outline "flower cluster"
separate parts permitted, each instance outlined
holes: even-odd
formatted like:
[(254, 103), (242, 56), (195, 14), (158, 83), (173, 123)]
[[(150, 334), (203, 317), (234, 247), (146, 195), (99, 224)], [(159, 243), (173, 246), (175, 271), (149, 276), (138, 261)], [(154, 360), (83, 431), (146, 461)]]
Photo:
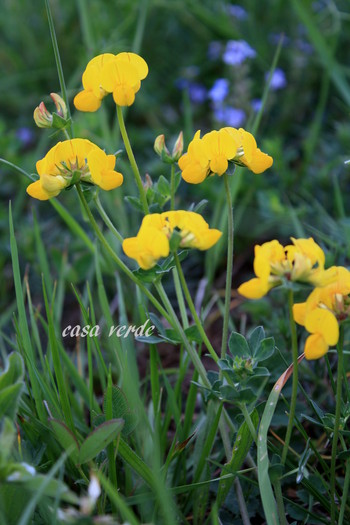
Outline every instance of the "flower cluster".
[(242, 128), (238, 129), (226, 127), (219, 130), (208, 133), (201, 138), (198, 130), (193, 139), (189, 145), (188, 150), (179, 160), (179, 166), (182, 172), (183, 179), (188, 183), (197, 184), (202, 182), (211, 174), (223, 175), (227, 171), (229, 161), (241, 166), (247, 167), (255, 173), (261, 173), (270, 167), (273, 163), (273, 159), (258, 148), (254, 136)]
[(178, 242), (174, 243), (181, 248), (195, 248), (201, 250), (206, 250), (210, 248), (218, 241), (222, 234), (219, 230), (211, 229), (202, 216), (194, 212), (181, 210), (177, 211), (170, 211), (159, 214), (155, 214), (145, 215), (138, 233), (136, 237), (128, 238), (123, 241), (123, 250), (128, 257), (135, 259), (142, 269), (147, 270), (153, 267), (161, 257), (167, 257), (171, 250), (171, 245), (173, 237), (178, 237)]
[(148, 66), (144, 59), (135, 53), (123, 52), (116, 55), (108, 53), (102, 54), (95, 57), (89, 62), (83, 74), (82, 78), (83, 90), (77, 94), (74, 100), (74, 105), (79, 111), (92, 112), (98, 110), (104, 97), (111, 93), (116, 104), (120, 106), (128, 106), (132, 105), (135, 99), (135, 94), (140, 90), (141, 82), (148, 75)]
[(73, 139), (57, 143), (44, 157), (36, 163), (36, 168), (40, 178), (35, 182), (29, 185), (27, 189), (27, 193), (34, 198), (41, 200), (47, 200), (58, 195), (62, 190), (71, 186), (78, 182), (85, 182), (97, 185), (105, 190), (110, 190), (120, 186), (123, 182), (123, 177), (121, 173), (114, 171), (115, 161), (115, 155), (108, 155), (96, 145), (88, 140), (84, 139)]
[(328, 275), (324, 270), (325, 256), (323, 251), (315, 242), (312, 238), (306, 239), (299, 239), (291, 238), (293, 244), (284, 247), (276, 240), (271, 241), (255, 247), (254, 270), (256, 277), (242, 284), (238, 289), (240, 294), (250, 299), (258, 299), (267, 294), (270, 289), (281, 284), (284, 278), (291, 281), (307, 282), (318, 286), (327, 281)]
[(350, 316), (350, 271), (343, 267), (331, 267), (324, 273), (328, 274), (329, 282), (324, 286), (315, 288), (304, 303), (298, 303), (293, 305), (293, 315), (296, 322), (304, 327), (311, 335), (306, 339), (304, 351), (306, 359), (316, 359), (322, 357), (328, 350), (329, 346), (333, 346), (337, 344), (339, 337), (339, 328), (338, 321), (342, 321)]

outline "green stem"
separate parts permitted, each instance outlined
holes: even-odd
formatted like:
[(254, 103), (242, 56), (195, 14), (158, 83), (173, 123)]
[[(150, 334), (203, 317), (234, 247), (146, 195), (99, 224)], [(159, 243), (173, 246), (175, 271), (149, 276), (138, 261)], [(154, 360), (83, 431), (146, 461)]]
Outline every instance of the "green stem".
[(184, 346), (190, 357), (192, 361), (194, 366), (202, 380), (204, 387), (211, 389), (211, 385), (207, 377), (206, 371), (196, 351), (189, 342), (183, 329), (180, 323), (177, 318), (172, 306), (162, 285), (159, 280), (155, 285), (159, 295), (171, 318), (171, 324), (175, 326), (177, 330), (183, 341)]
[(122, 137), (132, 170), (134, 174), (136, 183), (138, 187), (141, 201), (144, 213), (148, 215), (149, 210), (145, 191), (137, 164), (131, 146), (126, 129), (122, 111), (121, 107), (117, 105), (117, 113), (118, 121)]
[(97, 193), (94, 199), (96, 206), (97, 209), (101, 217), (105, 224), (112, 233), (118, 240), (121, 244), (122, 243), (124, 239), (117, 229), (116, 229), (111, 220), (104, 209)]
[(221, 356), (223, 359), (227, 351), (228, 331), (229, 320), (230, 314), (231, 292), (232, 281), (233, 259), (234, 226), (233, 217), (232, 199), (227, 172), (223, 175), (224, 179), (227, 202), (228, 224), (228, 234), (227, 261), (226, 280), (225, 303), (224, 319), (221, 352)]
[(180, 311), (181, 319), (184, 329), (188, 328), (189, 326), (187, 315), (186, 308), (183, 296), (181, 285), (177, 268), (173, 268), (173, 277), (176, 294), (179, 307)]
[(71, 117), (66, 88), (63, 70), (57, 41), (53, 20), (49, 0), (45, 0), (46, 11), (47, 13), (48, 21), (53, 48), (59, 80), (62, 96), (67, 108), (68, 119), (70, 120), (70, 127), (71, 135), (73, 134)]
[(171, 198), (170, 209), (173, 210), (175, 209), (175, 163), (172, 163), (171, 166)]
[(292, 392), (289, 419), (286, 434), (281, 460), (282, 464), (285, 464), (292, 432), (294, 424), (294, 420), (296, 407), (298, 384), (298, 350), (297, 333), (296, 326), (293, 315), (293, 308), (294, 298), (292, 290), (288, 290), (288, 299), (289, 317), (291, 336), (292, 347), (293, 365), (293, 369)]
[(255, 427), (251, 419), (250, 415), (248, 411), (245, 403), (241, 403), (240, 406), (242, 413), (247, 424), (251, 434), (256, 444), (257, 440), (257, 436), (256, 432)]
[(283, 495), (281, 487), (280, 479), (277, 479), (274, 484), (278, 514), (279, 518), (280, 525), (288, 525), (288, 523), (286, 519), (286, 514), (283, 499)]
[(185, 297), (194, 320), (198, 330), (201, 336), (203, 341), (215, 363), (217, 363), (219, 359), (215, 351), (206, 334), (202, 324), (199, 318), (197, 313), (193, 302), (184, 276), (180, 262), (177, 253), (174, 256), (176, 266), (179, 276), (181, 284)]
[(343, 353), (344, 331), (343, 326), (340, 324), (340, 329), (339, 340), (337, 345), (338, 359), (336, 393), (336, 411), (335, 416), (331, 458), (331, 479), (330, 486), (331, 508), (331, 525), (336, 525), (336, 503), (335, 499), (336, 495), (336, 460), (338, 441), (341, 412), (342, 393), (343, 363)]
[(350, 460), (348, 459), (346, 463), (346, 469), (344, 483), (342, 496), (341, 500), (341, 504), (338, 522), (338, 525), (343, 525), (345, 510), (348, 499), (348, 495), (350, 482)]
[(98, 226), (92, 213), (88, 205), (79, 183), (76, 186), (80, 200), (87, 215), (90, 221), (92, 227), (96, 235), (106, 250), (110, 255), (119, 268), (121, 270), (133, 281), (148, 298), (151, 302), (163, 316), (166, 320), (172, 324), (172, 319), (156, 298), (153, 295), (138, 279), (121, 260), (111, 247), (107, 241), (104, 237)]

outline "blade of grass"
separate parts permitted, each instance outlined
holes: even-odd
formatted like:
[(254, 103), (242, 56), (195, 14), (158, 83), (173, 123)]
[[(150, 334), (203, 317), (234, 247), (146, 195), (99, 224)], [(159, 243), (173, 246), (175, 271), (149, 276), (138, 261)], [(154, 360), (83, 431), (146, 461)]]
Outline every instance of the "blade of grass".
[(21, 336), (23, 340), (23, 346), (26, 365), (28, 371), (33, 392), (34, 401), (39, 418), (42, 422), (46, 422), (46, 416), (41, 397), (39, 384), (36, 376), (34, 372), (35, 366), (35, 359), (34, 352), (29, 332), (25, 308), (23, 290), (20, 275), (18, 252), (12, 217), (11, 201), (9, 207), (10, 244), (11, 250), (12, 264), (16, 298), (17, 302), (19, 328)]

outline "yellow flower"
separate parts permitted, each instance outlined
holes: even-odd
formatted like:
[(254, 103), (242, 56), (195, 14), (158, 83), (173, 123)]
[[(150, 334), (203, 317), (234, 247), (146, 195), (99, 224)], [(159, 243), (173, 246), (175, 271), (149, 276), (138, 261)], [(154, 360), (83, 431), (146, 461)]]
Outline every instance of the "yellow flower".
[(193, 139), (189, 145), (188, 150), (179, 160), (179, 166), (182, 172), (182, 176), (185, 181), (193, 184), (197, 184), (203, 182), (207, 176), (215, 174), (222, 175), (228, 170), (229, 161), (238, 165), (247, 167), (255, 173), (261, 173), (270, 167), (273, 163), (273, 159), (258, 148), (254, 137), (242, 128), (238, 129), (227, 127), (219, 130), (208, 133), (200, 139), (200, 131), (197, 131)]
[(225, 128), (240, 144), (240, 150), (237, 157), (234, 161), (237, 164), (248, 168), (256, 174), (260, 174), (273, 165), (273, 158), (262, 152), (257, 146), (256, 141), (253, 135), (242, 128), (238, 130), (234, 128)]
[(124, 239), (122, 247), (125, 253), (128, 257), (135, 259), (142, 269), (147, 270), (155, 266), (159, 258), (169, 256), (169, 241), (167, 235), (160, 230), (154, 227), (142, 224), (142, 225), (136, 237)]
[(103, 98), (110, 93), (113, 93), (113, 98), (117, 105), (122, 106), (130, 106), (135, 101), (135, 95), (140, 88), (141, 82), (148, 74), (148, 67), (143, 58), (134, 53), (123, 52), (116, 55), (108, 53), (99, 55), (93, 58), (88, 64), (82, 76), (83, 90), (74, 97), (74, 105), (78, 110), (83, 111), (93, 112), (99, 109)]
[(242, 284), (238, 289), (240, 294), (250, 299), (257, 299), (262, 297), (267, 294), (270, 289), (281, 284), (283, 278), (293, 281), (309, 282), (315, 285), (322, 285), (329, 281), (330, 275), (324, 269), (325, 258), (324, 253), (312, 238), (306, 239), (299, 239), (291, 238), (293, 244), (284, 247), (276, 240), (255, 246), (254, 270), (256, 277)]
[(350, 273), (345, 267), (332, 267), (325, 271), (328, 282), (325, 286), (315, 288), (304, 303), (298, 303), (293, 306), (293, 312), (294, 320), (299, 324), (305, 327), (307, 331), (311, 334), (306, 340), (304, 350), (306, 359), (317, 359), (323, 356), (328, 350), (329, 346), (333, 346), (337, 344), (339, 337), (339, 327), (338, 322), (350, 316)]
[(179, 246), (183, 248), (195, 248), (201, 250), (206, 250), (210, 248), (218, 241), (222, 234), (221, 232), (215, 229), (211, 229), (202, 216), (194, 212), (184, 211), (171, 211), (158, 214), (150, 214), (145, 216), (143, 220), (139, 231), (136, 237), (125, 239), (123, 243), (123, 250), (127, 256), (136, 260), (142, 269), (146, 270), (151, 268), (156, 265), (158, 258), (169, 256), (170, 248), (170, 240), (173, 234), (180, 235)]
[(182, 172), (182, 177), (187, 183), (197, 184), (203, 182), (209, 173), (209, 158), (204, 146), (203, 142), (200, 137), (200, 131), (197, 131), (188, 147), (188, 152), (181, 156), (178, 162), (180, 168)]
[(29, 185), (27, 189), (27, 193), (34, 198), (41, 200), (47, 200), (58, 195), (61, 190), (74, 184), (80, 181), (95, 184), (106, 190), (113, 189), (121, 185), (123, 181), (123, 177), (121, 173), (114, 171), (115, 159), (114, 155), (108, 155), (96, 145), (85, 139), (73, 139), (60, 142), (50, 149), (43, 159), (39, 160), (35, 166), (40, 177), (39, 180)]

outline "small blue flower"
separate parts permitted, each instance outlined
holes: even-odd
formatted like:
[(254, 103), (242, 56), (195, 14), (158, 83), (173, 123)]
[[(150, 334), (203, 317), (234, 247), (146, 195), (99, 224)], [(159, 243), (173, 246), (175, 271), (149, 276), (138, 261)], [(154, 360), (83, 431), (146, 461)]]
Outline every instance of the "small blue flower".
[(228, 126), (237, 128), (241, 126), (244, 122), (246, 118), (246, 114), (243, 110), (228, 106), (222, 106), (214, 109), (214, 113), (215, 119), (219, 122), (224, 124)]
[(233, 65), (239, 65), (244, 62), (248, 58), (253, 58), (256, 56), (256, 52), (246, 41), (242, 40), (231, 40), (227, 42), (225, 51), (223, 55), (223, 60), (226, 64)]
[(220, 42), (218, 41), (213, 41), (209, 43), (207, 55), (209, 60), (216, 60), (220, 57), (222, 49), (222, 46)]
[[(287, 83), (286, 77), (284, 72), (281, 68), (276, 68), (273, 73), (271, 80), (270, 86), (271, 90), (275, 91), (283, 88), (286, 87)], [(265, 79), (267, 82), (270, 73), (266, 73), (265, 75)]]
[(31, 145), (34, 141), (34, 134), (32, 130), (30, 128), (26, 127), (21, 127), (17, 129), (16, 134), (17, 139), (19, 140), (24, 147), (27, 147)]
[(262, 106), (262, 100), (260, 99), (253, 99), (251, 102), (251, 106), (254, 111), (255, 112), (259, 112)]
[(228, 6), (227, 7), (227, 12), (231, 15), (239, 20), (244, 20), (246, 19), (248, 15), (247, 12), (242, 6), (238, 5), (230, 5)]
[(205, 87), (201, 84), (197, 83), (190, 83), (188, 87), (189, 96), (191, 101), (195, 104), (200, 104), (204, 102), (206, 100), (207, 96), (207, 91)]
[(229, 82), (228, 80), (224, 78), (220, 78), (215, 81), (213, 87), (209, 90), (208, 94), (208, 98), (212, 100), (214, 102), (222, 102), (227, 96), (229, 92)]

